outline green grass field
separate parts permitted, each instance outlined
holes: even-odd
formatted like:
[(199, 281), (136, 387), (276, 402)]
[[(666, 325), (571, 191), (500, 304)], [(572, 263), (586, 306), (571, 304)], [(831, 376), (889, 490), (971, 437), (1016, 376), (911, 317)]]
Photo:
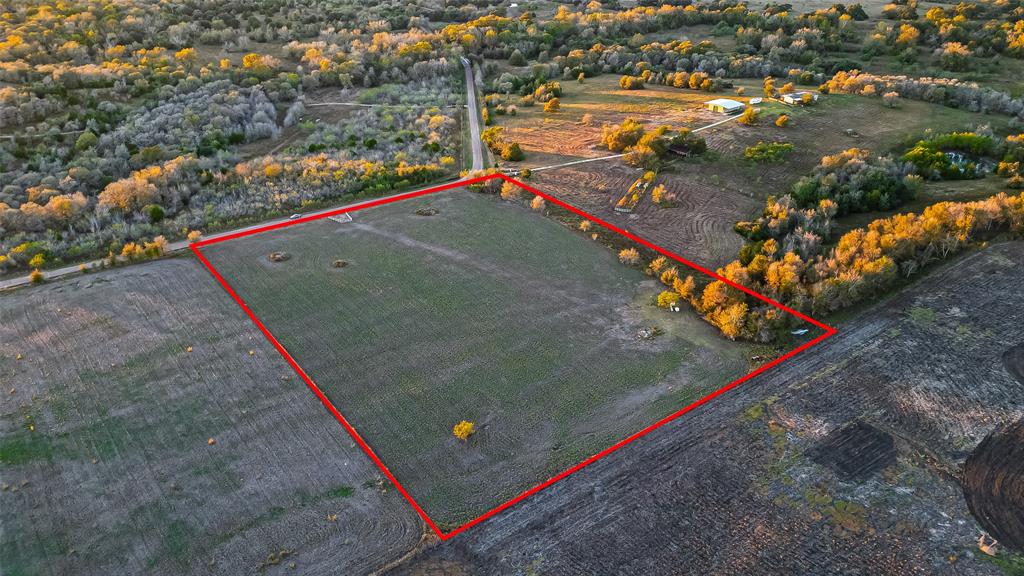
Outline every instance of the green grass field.
[[(351, 224), (322, 220), (205, 247), (204, 252), (232, 286), (355, 427), (435, 521), (453, 528), (747, 372), (748, 346), (725, 341), (693, 314), (669, 314), (650, 305), (658, 286), (638, 271), (624, 266), (603, 246), (519, 205), (458, 190), (357, 212)], [(477, 424), (477, 433), (464, 443), (453, 437), (452, 426), (465, 418)], [(636, 338), (639, 329), (656, 325), (665, 333), (652, 341)], [(440, 210), (436, 216), (418, 216), (413, 212), (426, 205)], [(285, 262), (269, 262), (272, 250), (290, 254)], [(345, 268), (331, 266), (337, 258), (349, 262)]]

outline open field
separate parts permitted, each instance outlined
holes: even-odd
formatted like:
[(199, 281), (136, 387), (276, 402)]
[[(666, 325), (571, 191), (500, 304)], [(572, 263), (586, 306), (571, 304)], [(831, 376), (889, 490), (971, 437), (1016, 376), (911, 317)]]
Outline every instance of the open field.
[(0, 296), (0, 527), (0, 571), (7, 576), (27, 574), (148, 574), (295, 573), (287, 565), (294, 561), (302, 573), (364, 574), (398, 558), (420, 541), (423, 524), (404, 500), (387, 484), (378, 484), (379, 473), (269, 344), (196, 260), (179, 258), (95, 274)]
[[(751, 347), (724, 340), (693, 314), (668, 314), (649, 305), (659, 288), (637, 271), (622, 266), (608, 249), (516, 204), (456, 190), (357, 212), (351, 224), (322, 220), (203, 247), (204, 254), (365, 439), (432, 519), (444, 528), (454, 528), (747, 372)], [(464, 419), (475, 423), (478, 430), (465, 444), (452, 436), (452, 426)], [(665, 333), (651, 341), (638, 338), (639, 330), (656, 326)], [(270, 252), (284, 252), (291, 257), (278, 263), (268, 260)], [(431, 217), (414, 214), (422, 207), (439, 211)], [(340, 269), (331, 265), (339, 258), (348, 263)]]
[(1024, 306), (1024, 245), (1018, 242), (989, 247), (932, 273), (912, 288), (839, 327), (839, 335), (688, 417), (670, 424), (622, 450), (621, 457), (599, 462), (490, 522), (443, 546), (431, 548), (394, 572), (400, 574), (553, 573), (557, 574), (672, 573), (683, 562), (692, 573), (793, 574), (858, 573), (996, 575), (1003, 573), (976, 548), (980, 529), (966, 509), (957, 470), (988, 431), (1024, 416), (1024, 390), (1004, 363), (1005, 352), (1024, 342), (1017, 312)]
[[(822, 156), (854, 147), (868, 148), (881, 155), (899, 146), (910, 135), (920, 135), (930, 128), (937, 133), (989, 123), (997, 130), (1005, 128), (1006, 119), (913, 101), (902, 102), (898, 108), (888, 108), (878, 99), (844, 95), (828, 95), (814, 108), (788, 108), (793, 125), (780, 129), (772, 123), (775, 114), (765, 114), (758, 126), (745, 126), (732, 122), (701, 132), (710, 149), (704, 157), (672, 162), (656, 179), (679, 198), (676, 207), (661, 208), (643, 199), (633, 215), (614, 213), (614, 204), (640, 172), (616, 159), (538, 172), (533, 177), (533, 183), (541, 189), (707, 266), (719, 266), (735, 257), (742, 239), (732, 231), (735, 223), (759, 215), (766, 196), (782, 194), (817, 164)], [(533, 118), (537, 128), (516, 127), (537, 111), (502, 117), (499, 124), (509, 127), (509, 141), (521, 140), (528, 159), (515, 165), (534, 166), (582, 157), (608, 155), (606, 150), (590, 148), (600, 141), (600, 122), (589, 128), (574, 124), (585, 109), (607, 122), (618, 123), (628, 116), (643, 117), (652, 127), (667, 122), (658, 118), (678, 118), (691, 127), (710, 124), (723, 116), (675, 106), (697, 106), (710, 95), (700, 92), (659, 87), (636, 91), (614, 90), (625, 95), (614, 104), (583, 91), (577, 93), (580, 109), (570, 108), (574, 92), (563, 98), (562, 110), (576, 110), (567, 118), (552, 120)], [(795, 146), (782, 164), (758, 164), (742, 158), (745, 148), (761, 141), (785, 141)], [(655, 106), (643, 115), (620, 111), (630, 101)], [(743, 82), (748, 95), (757, 93), (760, 84)], [(564, 82), (563, 89), (587, 89), (587, 85)], [(860, 134), (854, 138), (845, 133), (848, 127)], [(666, 93), (677, 96), (677, 100), (661, 96)], [(694, 117), (689, 121), (682, 117), (688, 114)]]

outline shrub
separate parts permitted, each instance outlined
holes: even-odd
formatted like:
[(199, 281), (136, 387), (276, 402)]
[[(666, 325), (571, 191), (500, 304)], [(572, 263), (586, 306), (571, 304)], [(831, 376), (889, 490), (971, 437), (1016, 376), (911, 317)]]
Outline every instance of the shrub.
[(519, 161), (523, 160), (525, 156), (518, 143), (512, 143), (505, 145), (501, 152), (501, 159), (508, 161)]
[(45, 255), (42, 253), (35, 254), (29, 261), (28, 264), (29, 267), (38, 269), (45, 265)]
[(674, 291), (667, 290), (660, 293), (657, 298), (657, 305), (662, 308), (668, 308), (677, 304), (681, 297), (678, 293)]
[(793, 150), (793, 145), (789, 143), (779, 142), (767, 142), (760, 141), (756, 145), (745, 148), (744, 157), (755, 162), (766, 163), (772, 163), (781, 162), (786, 155)]
[(279, 176), (283, 172), (283, 168), (281, 164), (277, 163), (269, 163), (264, 168), (264, 174), (267, 179), (273, 179)]
[(664, 184), (659, 184), (652, 189), (652, 201), (661, 207), (668, 207), (674, 204), (677, 198), (675, 193), (666, 191)]
[(543, 212), (545, 208), (546, 203), (543, 197), (539, 196), (535, 196), (531, 202), (531, 208), (536, 211)]
[(635, 145), (644, 134), (644, 129), (641, 123), (633, 118), (627, 118), (618, 126), (605, 126), (602, 135), (602, 142), (611, 152), (622, 152), (625, 148)]
[(98, 140), (97, 136), (89, 130), (81, 134), (76, 141), (75, 146), (75, 150), (82, 151), (94, 147)]
[(189, 243), (193, 243), (197, 242), (201, 239), (202, 233), (198, 230), (193, 230), (187, 233), (187, 240)]
[(588, 220), (582, 220), (579, 224), (578, 229), (583, 232), (587, 232), (590, 231), (592, 227), (592, 223)]
[(622, 89), (629, 90), (644, 89), (644, 80), (642, 77), (625, 75), (620, 78), (619, 84)]
[(740, 116), (737, 121), (741, 124), (751, 126), (756, 124), (758, 120), (759, 112), (754, 108), (748, 106)]
[(780, 128), (784, 128), (789, 124), (790, 120), (789, 116), (785, 114), (780, 114), (775, 121), (775, 125)]
[(559, 111), (560, 107), (560, 99), (556, 97), (551, 99), (546, 102), (543, 109), (545, 113), (551, 113)]
[(631, 265), (637, 265), (640, 261), (640, 255), (638, 250), (634, 248), (628, 248), (620, 251), (618, 256), (620, 261), (624, 264)]
[(32, 284), (38, 284), (43, 282), (44, 277), (41, 271), (37, 269), (33, 269), (29, 275), (29, 279)]
[(160, 205), (154, 204), (150, 204), (143, 209), (149, 219), (150, 223), (157, 223), (163, 220), (165, 215), (164, 209)]
[(502, 185), (500, 194), (501, 198), (507, 200), (514, 200), (519, 197), (521, 191), (519, 187), (513, 183), (507, 181)]
[(465, 441), (467, 440), (469, 436), (475, 433), (475, 424), (469, 421), (465, 420), (461, 421), (453, 427), (453, 435), (460, 440)]

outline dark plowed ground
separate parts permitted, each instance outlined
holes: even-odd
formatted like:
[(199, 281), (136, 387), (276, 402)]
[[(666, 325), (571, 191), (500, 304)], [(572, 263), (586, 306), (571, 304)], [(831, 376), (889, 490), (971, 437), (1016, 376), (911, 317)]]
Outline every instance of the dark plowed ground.
[(896, 462), (896, 453), (892, 436), (864, 422), (856, 421), (833, 432), (807, 454), (816, 462), (831, 467), (842, 480), (864, 480)]
[(1003, 358), (1004, 363), (1008, 371), (1016, 377), (1019, 382), (1024, 386), (1024, 342), (1009, 349), (1004, 353)]
[[(995, 426), (1024, 416), (1024, 387), (1003, 366), (1002, 353), (1024, 337), (1019, 314), (1024, 307), (1024, 245), (1015, 243), (991, 247), (937, 271), (901, 295), (859, 315), (830, 340), (684, 418), (662, 428), (488, 522), (428, 550), (396, 569), (395, 574), (529, 574), (1000, 574), (992, 563), (976, 560), (979, 528), (964, 501), (958, 477), (966, 456)], [(847, 481), (809, 457), (809, 452), (832, 433), (858, 420), (893, 438), (895, 461), (863, 480)]]
[(1024, 419), (1004, 428), (997, 429), (982, 442), (966, 462), (963, 481), (965, 498), (969, 507), (984, 528), (1004, 546), (1024, 553), (1024, 471)]

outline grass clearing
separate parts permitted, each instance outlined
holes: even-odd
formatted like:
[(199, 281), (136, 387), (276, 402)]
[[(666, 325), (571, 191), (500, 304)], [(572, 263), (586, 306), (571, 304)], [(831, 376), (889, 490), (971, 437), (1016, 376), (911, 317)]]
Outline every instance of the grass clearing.
[[(885, 106), (881, 99), (849, 95), (826, 95), (813, 107), (791, 107), (776, 103), (765, 104), (759, 123), (751, 127), (729, 122), (701, 132), (710, 150), (702, 157), (673, 161), (658, 174), (657, 182), (678, 198), (674, 207), (662, 208), (644, 199), (631, 216), (624, 216), (614, 211), (615, 203), (639, 173), (616, 159), (535, 172), (534, 185), (591, 213), (705, 265), (716, 268), (735, 258), (742, 239), (732, 230), (736, 222), (759, 216), (767, 196), (787, 193), (799, 178), (813, 170), (823, 155), (834, 154), (853, 147), (866, 148), (879, 155), (901, 150), (907, 141), (921, 137), (928, 128), (938, 133), (990, 124), (997, 134), (1007, 129), (1007, 118), (914, 101), (901, 101), (895, 109)], [(517, 117), (493, 117), (508, 130), (508, 141), (521, 141), (527, 160), (516, 165), (536, 166), (610, 154), (600, 146), (601, 122), (618, 123), (632, 114), (612, 110), (611, 105), (639, 104), (653, 105), (656, 112), (640, 117), (651, 126), (668, 123), (703, 127), (724, 117), (698, 109), (701, 101), (722, 95), (663, 87), (626, 91), (617, 89), (617, 76), (606, 75), (586, 80), (604, 88), (563, 81), (562, 113), (543, 114), (538, 107), (521, 109)], [(928, 185), (920, 200), (922, 206), (938, 200), (976, 198), (993, 194), (990, 181), (971, 181), (975, 184)], [(793, 149), (780, 164), (758, 164), (744, 158), (745, 149), (762, 141), (792, 143)], [(881, 214), (853, 215), (838, 221), (840, 232), (876, 219)], [(748, 97), (761, 94), (761, 81), (739, 80)], [(577, 121), (589, 105), (595, 119), (593, 127), (583, 127)], [(778, 128), (773, 121), (781, 111), (792, 117), (790, 126)], [(574, 103), (581, 107), (574, 113), (567, 112)], [(847, 128), (857, 131), (855, 136), (848, 135)], [(917, 208), (917, 204), (900, 210)]]
[[(196, 260), (186, 258), (172, 258), (125, 268), (104, 271), (0, 295), (0, 515), (0, 563), (4, 574), (209, 574), (234, 569), (253, 573), (270, 552), (289, 548), (302, 566), (313, 572), (367, 573), (406, 552), (421, 536), (421, 521), (395, 491), (355, 488), (378, 478), (378, 473), (325, 410), (291, 374), (288, 367)], [(358, 548), (347, 544), (362, 537)]]
[[(446, 529), (461, 524), (747, 372), (748, 345), (725, 341), (695, 315), (663, 313), (649, 304), (660, 287), (639, 272), (621, 265), (605, 247), (521, 206), (458, 190), (356, 212), (354, 222), (342, 224), (321, 220), (202, 248), (205, 255), (371, 446), (432, 518)], [(475, 423), (476, 432), (464, 442), (453, 437), (452, 427), (463, 419)], [(638, 330), (655, 325), (665, 333), (652, 341), (637, 338)], [(291, 254), (285, 262), (271, 263), (266, 256), (274, 250)], [(432, 217), (416, 216), (416, 210), (429, 207), (439, 211)], [(342, 270), (329, 266), (338, 257), (351, 263)]]

